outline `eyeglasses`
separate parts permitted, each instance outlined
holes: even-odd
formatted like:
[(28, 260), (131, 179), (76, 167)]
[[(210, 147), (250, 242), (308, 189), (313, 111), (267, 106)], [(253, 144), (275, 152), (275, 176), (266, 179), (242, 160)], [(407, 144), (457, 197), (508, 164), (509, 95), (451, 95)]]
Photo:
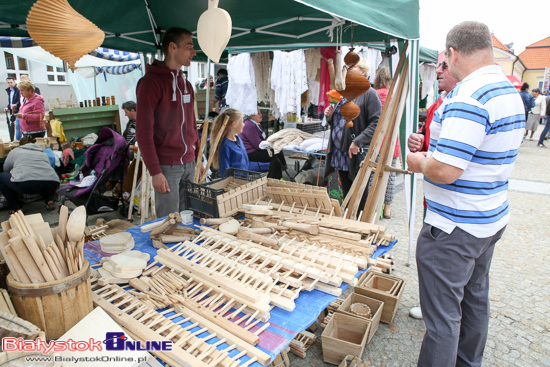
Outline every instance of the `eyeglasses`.
[(438, 66), (438, 68), (441, 67), (443, 71), (444, 70), (448, 68), (448, 63), (445, 61), (441, 62)]

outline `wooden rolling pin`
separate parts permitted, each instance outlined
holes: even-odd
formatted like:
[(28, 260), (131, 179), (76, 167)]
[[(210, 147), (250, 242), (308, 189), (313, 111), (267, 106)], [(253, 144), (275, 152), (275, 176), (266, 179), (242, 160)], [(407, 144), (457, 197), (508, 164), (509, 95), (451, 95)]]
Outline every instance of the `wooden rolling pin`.
[(150, 236), (155, 236), (165, 232), (168, 228), (177, 223), (176, 222), (174, 219), (173, 219), (168, 220), (170, 221), (165, 221), (162, 225), (157, 227), (152, 230), (151, 231)]
[(200, 221), (201, 224), (205, 225), (220, 225), (220, 224), (228, 222), (231, 218), (201, 218)]
[(239, 239), (248, 240), (258, 243), (260, 243), (266, 246), (272, 247), (276, 249), (280, 247), (277, 240), (266, 237), (260, 234), (258, 234), (248, 231), (244, 231), (241, 229), (238, 230), (237, 236)]
[(319, 225), (314, 224), (310, 224), (300, 223), (288, 221), (279, 221), (278, 224), (285, 227), (296, 230), (314, 235), (318, 235), (319, 233)]
[(288, 228), (286, 227), (280, 226), (274, 223), (268, 222), (266, 222), (258, 218), (252, 218), (251, 227), (254, 228), (272, 228), (276, 230), (287, 230)]
[(275, 232), (275, 229), (271, 228), (259, 228), (243, 227), (245, 228), (240, 228), (240, 230), (247, 231), (258, 234), (271, 234)]

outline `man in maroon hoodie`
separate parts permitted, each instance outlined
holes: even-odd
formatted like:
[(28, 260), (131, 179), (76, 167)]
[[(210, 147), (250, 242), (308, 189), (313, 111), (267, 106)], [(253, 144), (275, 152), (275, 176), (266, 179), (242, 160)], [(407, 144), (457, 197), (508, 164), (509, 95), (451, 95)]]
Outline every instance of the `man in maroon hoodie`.
[(161, 217), (173, 212), (178, 212), (186, 208), (183, 199), (184, 183), (186, 179), (193, 180), (199, 144), (199, 140), (194, 109), (194, 92), (191, 84), (181, 70), (182, 66), (189, 66), (195, 53), (191, 33), (187, 29), (173, 27), (167, 30), (162, 39), (162, 48), (165, 58), (164, 62), (155, 60), (152, 65), (147, 65), (145, 76), (137, 83), (137, 100), (136, 139), (144, 161), (152, 177), (153, 186), (156, 192), (156, 215)]

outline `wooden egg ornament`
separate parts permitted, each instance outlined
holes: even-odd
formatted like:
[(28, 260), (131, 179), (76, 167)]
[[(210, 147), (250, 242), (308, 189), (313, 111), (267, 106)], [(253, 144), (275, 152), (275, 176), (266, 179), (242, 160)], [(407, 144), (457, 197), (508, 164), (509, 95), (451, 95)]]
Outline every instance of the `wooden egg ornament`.
[(74, 10), (70, 5), (67, 0), (38, 0), (32, 7), (28, 14), (26, 22), (28, 33), (38, 45), (55, 56), (60, 58), (67, 63), (72, 70), (76, 69), (75, 64), (81, 57), (94, 50), (102, 44), (105, 36), (104, 32), (93, 23)]
[(348, 68), (352, 68), (354, 66), (358, 63), (360, 59), (359, 55), (354, 52), (353, 53), (354, 49), (352, 46), (349, 51), (344, 58), (344, 62), (345, 64)]
[(360, 113), (360, 109), (358, 105), (351, 101), (348, 101), (340, 107), (340, 114), (344, 117), (346, 118), (346, 122), (344, 126), (347, 127), (353, 127), (353, 120), (358, 117)]
[(208, 8), (199, 18), (197, 26), (197, 37), (200, 48), (211, 60), (217, 63), (221, 56), (231, 37), (232, 23), (230, 15), (226, 10), (218, 8), (219, 0), (208, 0)]
[(352, 101), (359, 96), (365, 93), (370, 87), (370, 83), (366, 77), (362, 75), (359, 68), (353, 68), (359, 60), (359, 56), (350, 50), (344, 59), (348, 68), (345, 78), (345, 84), (346, 88), (338, 92), (349, 101), (340, 108), (340, 112), (346, 119), (345, 127), (353, 127), (353, 120), (359, 115), (360, 111), (359, 107), (354, 103)]

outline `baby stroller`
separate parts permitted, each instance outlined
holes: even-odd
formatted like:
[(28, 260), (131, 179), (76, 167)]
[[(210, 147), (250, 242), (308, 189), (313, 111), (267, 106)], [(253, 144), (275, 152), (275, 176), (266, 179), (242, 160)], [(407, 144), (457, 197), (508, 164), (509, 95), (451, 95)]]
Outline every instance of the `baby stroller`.
[[(104, 127), (100, 132), (95, 144), (88, 148), (85, 154), (85, 162), (80, 171), (83, 176), (90, 176), (94, 170), (96, 179), (91, 186), (83, 187), (79, 187), (78, 184), (69, 184), (64, 186), (57, 190), (58, 194), (74, 203), (76, 206), (85, 205), (88, 214), (93, 214), (116, 211), (123, 201), (122, 194), (122, 183), (128, 167), (129, 161), (129, 146), (134, 141), (127, 142), (124, 137), (108, 127)], [(112, 196), (105, 195), (108, 191), (112, 191)]]

